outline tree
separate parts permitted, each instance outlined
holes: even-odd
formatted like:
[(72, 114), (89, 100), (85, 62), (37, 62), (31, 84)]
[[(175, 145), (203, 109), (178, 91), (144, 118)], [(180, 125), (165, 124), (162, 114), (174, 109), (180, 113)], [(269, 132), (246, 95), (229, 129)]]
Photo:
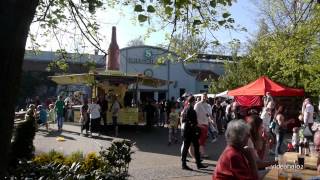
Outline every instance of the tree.
[(127, 46), (130, 46), (128, 47), (133, 46), (138, 46), (146, 44), (144, 42), (144, 41), (140, 35), (139, 37), (131, 40), (127, 43)]
[(309, 20), (299, 22), (294, 29), (290, 27), (263, 35), (257, 38), (255, 43), (251, 44), (248, 54), (245, 56), (237, 63), (226, 64), (225, 68), (226, 72), (224, 76), (220, 77), (218, 81), (213, 83), (212, 87), (212, 91), (217, 92), (227, 89), (232, 89), (241, 85), (243, 85), (257, 78), (262, 75), (267, 75), (272, 79), (285, 85), (292, 87), (297, 87), (304, 88), (307, 93), (314, 96), (318, 95), (320, 92), (320, 88), (319, 84), (320, 80), (320, 47), (319, 43), (320, 21), (320, 5), (316, 5), (311, 12)]
[(316, 4), (314, 0), (307, 1), (299, 0), (252, 0), (256, 5), (260, 14), (265, 21), (265, 22), (272, 31), (277, 31), (285, 29), (289, 31), (296, 27), (299, 23), (308, 20), (311, 16), (313, 8)]
[[(168, 25), (172, 25), (172, 35), (184, 24), (191, 34), (195, 34), (200, 33), (202, 28), (207, 28), (211, 31), (215, 30), (221, 26), (226, 27), (231, 27), (234, 21), (228, 12), (220, 8), (220, 10), (218, 5), (227, 6), (232, 4), (232, 0), (215, 0), (207, 1), (203, 0), (199, 1), (194, 0), (190, 1), (177, 1), (167, 0), (152, 2), (141, 1), (117, 0), (83, 0), (75, 2), (74, 0), (2, 0), (0, 3), (0, 23), (3, 25), (0, 31), (0, 40), (1, 44), (0, 53), (0, 78), (4, 88), (0, 88), (0, 92), (1, 96), (0, 101), (1, 106), (0, 115), (0, 140), (3, 144), (0, 148), (0, 178), (2, 178), (6, 172), (9, 152), (14, 120), (14, 110), (20, 83), (23, 58), (30, 25), (33, 21), (40, 22), (42, 26), (48, 30), (57, 30), (60, 23), (68, 25), (68, 21), (74, 21), (79, 27), (81, 32), (92, 45), (104, 52), (99, 46), (99, 42), (94, 33), (98, 24), (91, 23), (82, 12), (89, 12), (94, 14), (96, 8), (102, 7), (104, 3), (109, 5), (113, 4), (134, 5), (134, 11), (139, 13), (137, 17), (140, 22), (150, 22), (151, 17), (156, 15), (162, 19)], [(69, 12), (69, 16), (65, 16), (67, 12)], [(216, 16), (221, 15), (221, 17)]]

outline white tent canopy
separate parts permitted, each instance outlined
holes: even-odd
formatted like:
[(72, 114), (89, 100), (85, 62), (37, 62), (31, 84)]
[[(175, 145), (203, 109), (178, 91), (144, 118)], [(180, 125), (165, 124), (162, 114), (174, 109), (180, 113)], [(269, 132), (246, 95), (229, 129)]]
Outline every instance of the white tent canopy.
[(225, 91), (217, 94), (216, 93), (216, 97), (221, 97), (229, 99), (233, 99), (234, 97), (233, 96), (229, 96), (228, 94), (228, 90)]
[[(210, 98), (214, 98), (217, 96), (214, 94), (207, 94), (207, 97)], [(202, 99), (203, 93), (198, 93), (200, 94), (194, 94), (193, 96), (197, 97), (201, 97)]]

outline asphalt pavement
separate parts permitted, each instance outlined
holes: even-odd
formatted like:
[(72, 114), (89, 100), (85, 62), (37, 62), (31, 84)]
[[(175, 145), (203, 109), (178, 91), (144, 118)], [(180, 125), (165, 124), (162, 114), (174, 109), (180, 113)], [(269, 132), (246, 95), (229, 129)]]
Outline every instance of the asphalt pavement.
[[(135, 180), (158, 180), (163, 179), (182, 180), (207, 180), (211, 179), (213, 170), (219, 157), (226, 145), (224, 136), (220, 135), (217, 141), (213, 143), (208, 140), (206, 148), (206, 151), (209, 156), (209, 158), (204, 159), (203, 163), (209, 166), (207, 167), (209, 168), (198, 170), (195, 164), (190, 157), (189, 160), (188, 165), (195, 170), (191, 171), (181, 170), (181, 159), (180, 154), (181, 138), (177, 144), (168, 145), (168, 129), (163, 127), (153, 127), (150, 129), (132, 126), (119, 128), (119, 137), (117, 138), (113, 137), (113, 132), (110, 127), (105, 129), (105, 132), (99, 137), (95, 137), (90, 138), (85, 136), (80, 136), (80, 126), (75, 124), (68, 124), (68, 123), (63, 126), (63, 132), (58, 132), (55, 125), (51, 125), (49, 132), (48, 132), (42, 128), (37, 132), (34, 142), (36, 153), (43, 152), (49, 152), (52, 148), (65, 154), (69, 154), (75, 151), (81, 151), (85, 154), (92, 152), (99, 152), (101, 147), (107, 147), (116, 139), (128, 139), (135, 143), (133, 149), (134, 153), (129, 168), (130, 179)], [(57, 141), (57, 137), (63, 137), (65, 141)]]

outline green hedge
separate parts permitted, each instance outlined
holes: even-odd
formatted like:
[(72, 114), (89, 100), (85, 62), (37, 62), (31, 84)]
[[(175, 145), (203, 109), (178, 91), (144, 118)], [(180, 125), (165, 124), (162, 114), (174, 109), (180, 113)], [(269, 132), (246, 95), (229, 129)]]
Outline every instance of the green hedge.
[(78, 180), (112, 179), (120, 180), (129, 178), (128, 170), (131, 159), (132, 150), (131, 149), (133, 145), (130, 141), (124, 140), (120, 141), (114, 141), (109, 148), (102, 148), (99, 153), (89, 153), (85, 156), (79, 151), (73, 153), (65, 157), (62, 153), (53, 150), (47, 153), (42, 153), (37, 155), (30, 161), (20, 161), (16, 167), (9, 170), (10, 175), (6, 178), (24, 179), (28, 178), (37, 179), (55, 179)]

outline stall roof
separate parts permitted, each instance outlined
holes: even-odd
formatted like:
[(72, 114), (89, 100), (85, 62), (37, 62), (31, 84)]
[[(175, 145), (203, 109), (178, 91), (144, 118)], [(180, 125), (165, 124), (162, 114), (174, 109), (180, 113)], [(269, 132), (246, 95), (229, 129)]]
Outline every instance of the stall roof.
[(263, 76), (258, 79), (242, 87), (232, 90), (228, 91), (227, 95), (232, 96), (262, 96), (266, 94), (266, 92), (270, 92), (272, 96), (304, 96), (304, 90), (302, 89), (298, 89), (286, 87), (282, 85), (276, 83), (271, 80), (267, 77)]
[(172, 81), (169, 81), (146, 76), (144, 75), (126, 75), (119, 72), (104, 72), (102, 73), (90, 73), (78, 74), (74, 74), (55, 76), (51, 76), (49, 77), (50, 79), (58, 84), (64, 85), (73, 84), (84, 84), (91, 85), (95, 83), (100, 83), (107, 82), (110, 84), (120, 84), (118, 83), (132, 84), (137, 82), (142, 85), (148, 86), (155, 87), (163, 86), (169, 83), (172, 83)]

